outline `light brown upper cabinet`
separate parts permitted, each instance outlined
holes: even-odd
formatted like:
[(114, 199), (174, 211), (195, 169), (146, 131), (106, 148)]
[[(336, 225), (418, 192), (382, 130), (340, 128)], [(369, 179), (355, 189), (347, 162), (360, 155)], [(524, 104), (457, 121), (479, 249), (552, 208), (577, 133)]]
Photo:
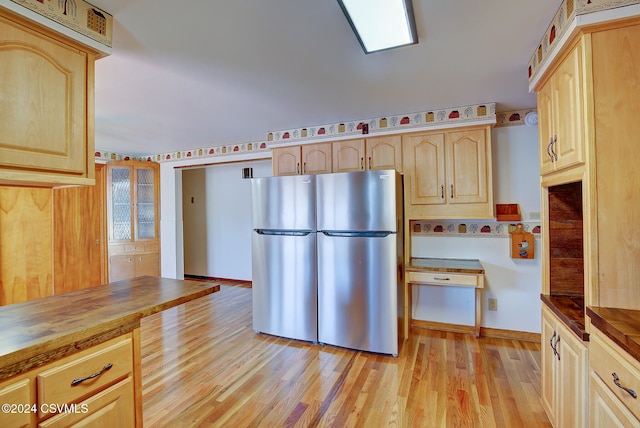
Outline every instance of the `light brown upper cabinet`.
[(159, 164), (152, 162), (128, 161), (119, 161), (107, 163), (107, 209), (109, 244), (109, 282), (145, 275), (160, 276), (159, 237)]
[(0, 76), (0, 93), (2, 97), (0, 110), (0, 183), (50, 186), (63, 185), (89, 185), (94, 183), (94, 63), (98, 55), (82, 45), (5, 10), (0, 10), (0, 62), (2, 69)]
[(344, 172), (364, 170), (372, 170), (395, 169), (402, 173), (402, 140), (400, 135), (392, 135), (388, 136), (384, 136), (361, 139), (338, 141), (332, 143), (333, 159), (333, 172)]
[(272, 151), (272, 167), (274, 176), (290, 175), (313, 174), (332, 173), (332, 160), (331, 143), (318, 143), (298, 146), (294, 146), (275, 148)]
[(576, 165), (584, 163), (584, 91), (583, 87), (585, 78), (584, 74), (585, 42), (579, 39), (575, 46), (568, 53), (551, 76), (541, 88), (538, 93), (540, 172), (544, 175)]
[(491, 157), (491, 138), (490, 125), (485, 126), (462, 128), (452, 130), (411, 134), (402, 137), (403, 147), (405, 194), (405, 216), (412, 219), (477, 219), (494, 217)]

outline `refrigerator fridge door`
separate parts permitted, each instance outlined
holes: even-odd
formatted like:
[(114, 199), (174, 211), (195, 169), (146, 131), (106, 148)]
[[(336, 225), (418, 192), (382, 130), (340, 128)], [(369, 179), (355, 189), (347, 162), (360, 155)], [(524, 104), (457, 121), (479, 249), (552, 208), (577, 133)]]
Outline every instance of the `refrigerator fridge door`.
[(289, 338), (317, 342), (317, 280), (316, 257), (316, 232), (290, 232), (261, 230), (253, 232), (252, 240), (253, 298), (253, 327), (256, 332), (261, 332)]
[(317, 225), (317, 230), (338, 231), (397, 231), (398, 212), (397, 183), (402, 183), (399, 174), (394, 170), (380, 170), (376, 171), (366, 171), (317, 175), (317, 196), (318, 200)]
[(308, 230), (315, 231), (316, 203), (315, 176), (309, 175), (302, 176), (291, 176), (256, 178), (251, 180), (252, 202), (252, 229), (285, 230)]
[(397, 299), (398, 287), (397, 238), (395, 233), (363, 236), (344, 234), (318, 233), (318, 342), (361, 350), (398, 355), (398, 322)]

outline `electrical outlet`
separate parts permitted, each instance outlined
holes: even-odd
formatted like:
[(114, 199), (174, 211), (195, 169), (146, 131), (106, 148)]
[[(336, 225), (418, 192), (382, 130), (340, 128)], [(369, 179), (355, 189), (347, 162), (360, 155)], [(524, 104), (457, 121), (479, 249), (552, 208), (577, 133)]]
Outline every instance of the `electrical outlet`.
[(495, 298), (489, 298), (488, 301), (488, 307), (490, 311), (496, 311), (498, 310), (497, 303), (497, 299)]

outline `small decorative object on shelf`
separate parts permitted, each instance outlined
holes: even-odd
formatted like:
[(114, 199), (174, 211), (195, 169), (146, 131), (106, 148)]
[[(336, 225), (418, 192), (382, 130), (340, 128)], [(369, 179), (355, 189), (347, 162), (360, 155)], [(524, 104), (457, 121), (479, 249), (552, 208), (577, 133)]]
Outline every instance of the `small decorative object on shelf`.
[(519, 223), (511, 234), (511, 257), (518, 259), (534, 259), (534, 244), (535, 242), (534, 235), (524, 230), (523, 225)]
[(497, 221), (521, 221), (521, 214), (520, 209), (518, 204), (496, 204), (496, 217)]

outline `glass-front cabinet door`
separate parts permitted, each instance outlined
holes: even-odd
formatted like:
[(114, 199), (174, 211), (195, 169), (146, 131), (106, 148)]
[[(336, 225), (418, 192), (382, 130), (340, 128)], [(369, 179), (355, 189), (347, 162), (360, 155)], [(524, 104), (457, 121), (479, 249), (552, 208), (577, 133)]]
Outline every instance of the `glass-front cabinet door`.
[(108, 187), (109, 241), (132, 241), (154, 239), (158, 239), (157, 214), (158, 209), (157, 198), (157, 163), (152, 166), (146, 166), (147, 162), (140, 162), (141, 165), (126, 165), (126, 161), (116, 164), (108, 164)]
[(137, 239), (156, 239), (156, 211), (155, 188), (155, 170), (147, 168), (138, 168), (136, 171), (136, 225)]
[(132, 221), (132, 191), (131, 182), (132, 168), (116, 167), (111, 169), (111, 201), (110, 205), (111, 211), (110, 234), (110, 240), (127, 241), (132, 240), (133, 236)]

